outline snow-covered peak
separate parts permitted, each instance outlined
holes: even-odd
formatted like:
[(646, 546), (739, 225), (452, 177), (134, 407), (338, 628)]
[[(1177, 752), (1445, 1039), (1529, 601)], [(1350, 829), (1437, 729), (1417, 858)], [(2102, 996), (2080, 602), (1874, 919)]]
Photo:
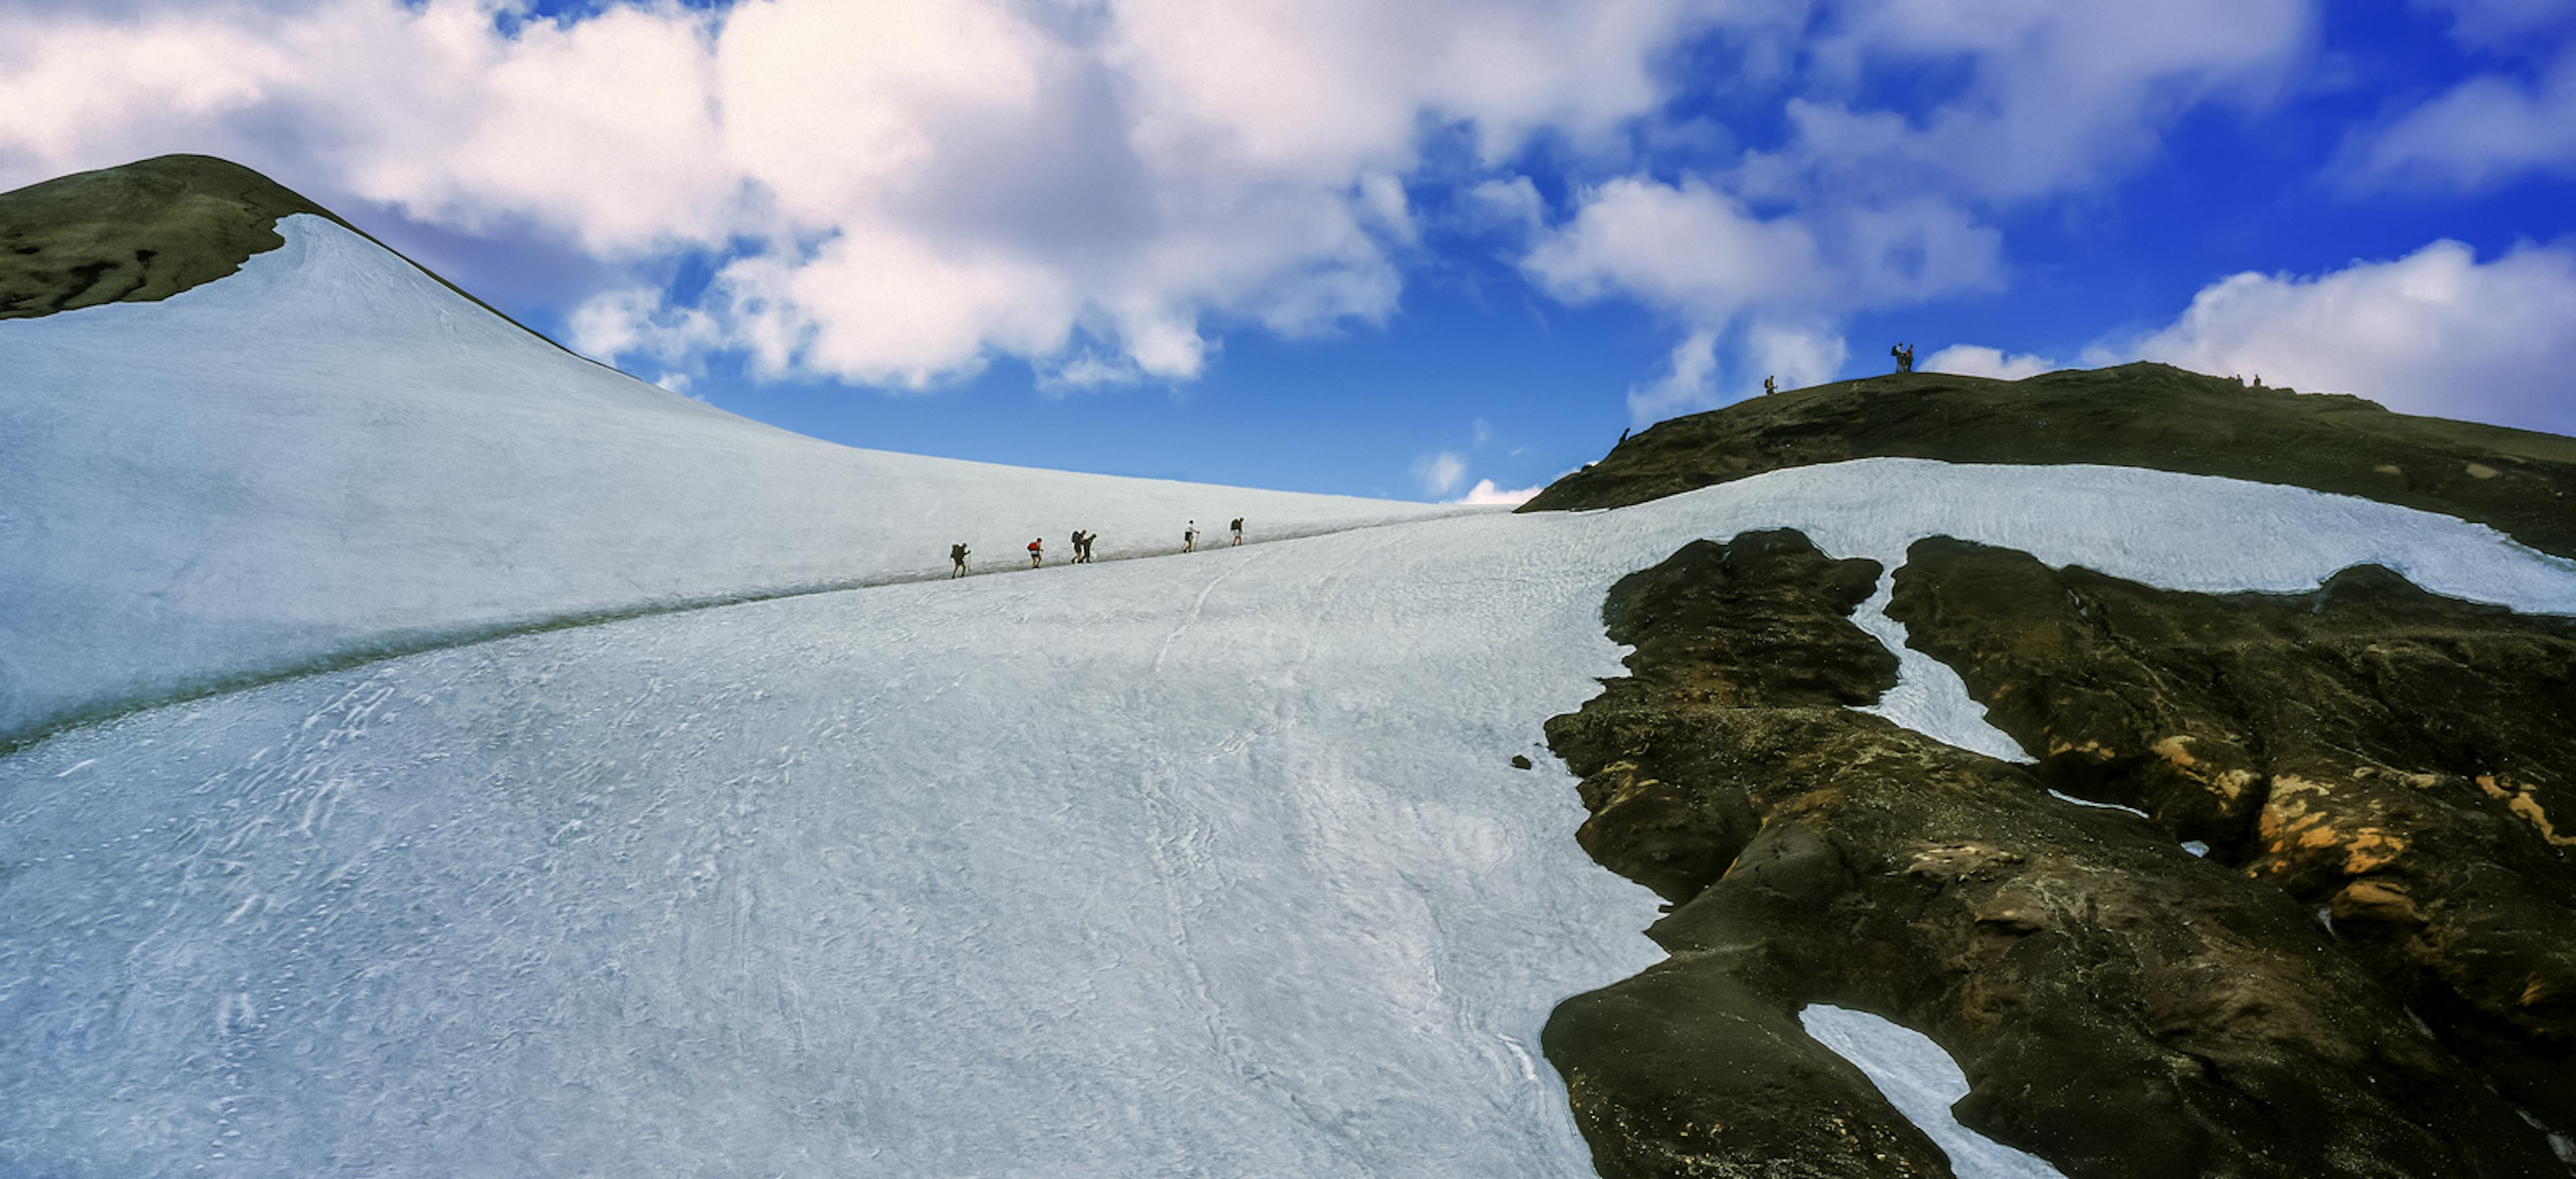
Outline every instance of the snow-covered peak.
[(283, 247), (251, 257), (238, 273), (155, 303), (111, 304), (0, 325), (0, 594), (0, 740), (129, 703), (544, 620), (940, 572), (950, 543), (969, 543), (980, 567), (1019, 561), (1035, 536), (1060, 560), (1076, 527), (1098, 532), (1102, 556), (1178, 548), (1186, 521), (1212, 531), (1243, 515), (1257, 538), (1428, 514), (1426, 505), (1055, 472), (860, 450), (820, 442), (727, 414), (566, 353), (460, 295), (390, 251), (325, 218), (301, 213), (278, 221)]

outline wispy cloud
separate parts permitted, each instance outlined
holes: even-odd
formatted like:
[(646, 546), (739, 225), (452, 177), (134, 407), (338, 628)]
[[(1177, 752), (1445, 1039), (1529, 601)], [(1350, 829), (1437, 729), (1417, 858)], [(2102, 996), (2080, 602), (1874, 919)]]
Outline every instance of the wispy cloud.
[(1412, 473), (1424, 492), (1436, 496), (1445, 495), (1456, 489), (1464, 479), (1468, 468), (1464, 457), (1454, 452), (1442, 451), (1422, 456), (1414, 464)]

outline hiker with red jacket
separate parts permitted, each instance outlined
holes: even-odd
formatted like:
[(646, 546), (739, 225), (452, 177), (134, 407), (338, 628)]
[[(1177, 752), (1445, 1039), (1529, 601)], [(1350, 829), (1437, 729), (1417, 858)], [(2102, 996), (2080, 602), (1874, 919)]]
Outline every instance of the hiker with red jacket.
[(1040, 567), (1042, 562), (1042, 538), (1032, 540), (1027, 547), (1031, 561), (1031, 565), (1033, 569)]

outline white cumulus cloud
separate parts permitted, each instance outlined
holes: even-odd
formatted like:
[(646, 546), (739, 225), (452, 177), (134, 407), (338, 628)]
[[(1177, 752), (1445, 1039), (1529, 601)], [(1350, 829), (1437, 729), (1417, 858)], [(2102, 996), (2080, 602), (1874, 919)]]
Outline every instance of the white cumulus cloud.
[(1822, 251), (1812, 231), (1795, 219), (1757, 217), (1739, 200), (1693, 179), (1675, 185), (1636, 176), (1609, 181), (1585, 195), (1575, 215), (1536, 244), (1524, 259), (1522, 268), (1551, 294), (1571, 302), (1589, 302), (1619, 294), (1636, 298), (1703, 327), (1721, 326), (1755, 304), (1810, 302), (1826, 293)]
[(2002, 380), (2019, 380), (2061, 367), (2050, 359), (2034, 354), (2008, 354), (1997, 348), (1979, 345), (1959, 344), (1944, 348), (1925, 358), (1917, 367), (1922, 371), (1984, 377)]
[(750, 0), (719, 10), (640, 0), (560, 18), (533, 18), (524, 0), (133, 0), (113, 5), (0, 5), (0, 189), (173, 150), (226, 154), (321, 199), (377, 201), (429, 225), (484, 235), (537, 234), (614, 262), (697, 249), (717, 256), (720, 274), (689, 307), (638, 306), (622, 291), (587, 309), (589, 344), (656, 361), (677, 344), (741, 349), (760, 373), (920, 388), (972, 374), (999, 357), (1087, 376), (1079, 355), (1148, 377), (1185, 380), (1202, 372), (1231, 324), (1301, 335), (1385, 318), (1404, 285), (1394, 256), (1417, 243), (1421, 222), (1405, 193), (1428, 127), (1464, 128), (1486, 158), (1501, 159), (1535, 136), (1616, 151), (1620, 128), (1669, 96), (1661, 58), (1676, 41), (1725, 14), (1713, 0), (1316, 0), (1112, 0), (1075, 6), (960, 0), (929, 5)]
[(2268, 385), (2359, 394), (2403, 412), (2462, 418), (2564, 433), (2576, 431), (2576, 312), (2576, 247), (2526, 245), (2482, 263), (2466, 244), (2443, 239), (2396, 260), (2357, 262), (2347, 268), (2317, 275), (2243, 273), (2224, 278), (2200, 291), (2175, 322), (2122, 350), (2133, 356), (2206, 372), (2262, 377)]
[(1480, 479), (1464, 496), (1451, 502), (1472, 505), (1502, 505), (1517, 506), (1536, 496), (1547, 485), (1543, 484), (1517, 489), (1499, 489), (1491, 479)]

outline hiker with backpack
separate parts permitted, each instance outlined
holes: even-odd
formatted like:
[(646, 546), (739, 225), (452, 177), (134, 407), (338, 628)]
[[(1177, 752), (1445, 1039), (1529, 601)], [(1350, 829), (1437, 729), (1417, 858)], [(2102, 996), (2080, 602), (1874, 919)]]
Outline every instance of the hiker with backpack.
[(1033, 569), (1041, 567), (1042, 561), (1042, 538), (1032, 540), (1027, 547)]
[(968, 545), (961, 543), (951, 545), (950, 556), (953, 566), (952, 579), (967, 575), (968, 569), (967, 560), (969, 553)]
[(1197, 532), (1194, 519), (1188, 522), (1184, 534), (1184, 547), (1182, 551), (1186, 553), (1194, 551), (1195, 539)]
[(1239, 517), (1233, 519), (1230, 524), (1232, 539), (1232, 545), (1239, 546), (1243, 541), (1244, 520)]

